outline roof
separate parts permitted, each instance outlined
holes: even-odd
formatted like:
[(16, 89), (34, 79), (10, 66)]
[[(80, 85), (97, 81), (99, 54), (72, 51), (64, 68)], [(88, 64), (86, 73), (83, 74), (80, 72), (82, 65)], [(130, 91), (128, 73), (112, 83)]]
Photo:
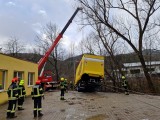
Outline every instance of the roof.
[[(126, 67), (135, 67), (142, 66), (140, 62), (137, 62), (133, 63), (125, 63), (123, 64), (125, 68)], [(160, 61), (150, 61), (152, 62), (148, 61), (150, 62), (145, 62), (146, 65), (160, 65)]]
[(2, 55), (13, 58), (24, 61), (29, 62), (35, 64), (39, 64), (31, 61), (30, 61), (22, 59), (12, 56), (6, 54), (0, 53), (0, 55)]

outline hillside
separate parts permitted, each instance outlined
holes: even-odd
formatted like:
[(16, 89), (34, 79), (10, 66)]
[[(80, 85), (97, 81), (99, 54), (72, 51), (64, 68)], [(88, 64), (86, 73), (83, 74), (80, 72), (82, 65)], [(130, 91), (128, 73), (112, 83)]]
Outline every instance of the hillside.
[[(58, 69), (60, 77), (62, 76), (70, 80), (73, 80), (75, 76), (76, 69), (82, 57), (82, 55), (78, 55), (67, 59), (63, 61), (58, 60)], [(134, 53), (131, 53), (127, 54), (121, 54), (116, 56), (116, 60), (121, 63), (128, 63), (135, 62), (139, 62), (137, 55)], [(31, 53), (19, 53), (18, 55), (17, 53), (17, 58), (29, 61), (36, 63), (42, 58), (42, 55), (35, 54)], [(159, 61), (160, 59), (160, 51), (150, 50), (145, 50), (144, 49), (143, 53), (145, 57), (145, 60), (148, 61), (152, 60), (153, 61)], [(55, 73), (55, 69), (53, 65), (54, 63), (54, 59), (50, 58), (49, 58), (51, 62), (47, 62), (45, 69), (46, 70), (50, 70), (54, 72), (52, 73)], [(110, 58), (111, 57), (107, 56), (105, 58), (105, 64), (109, 70), (110, 69), (111, 69), (109, 65), (112, 63)], [(153, 53), (149, 54), (150, 51)]]

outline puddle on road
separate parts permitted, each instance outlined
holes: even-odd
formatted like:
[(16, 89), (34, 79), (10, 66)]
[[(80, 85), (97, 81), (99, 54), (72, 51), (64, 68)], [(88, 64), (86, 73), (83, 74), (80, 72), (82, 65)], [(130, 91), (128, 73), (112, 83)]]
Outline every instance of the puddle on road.
[(113, 108), (117, 108), (114, 106), (110, 107)]
[(64, 112), (65, 112), (65, 109), (62, 109), (59, 111)]
[(67, 102), (69, 105), (82, 104), (81, 100), (82, 102), (84, 99), (71, 98), (69, 98), (69, 99), (64, 102)]
[(90, 99), (90, 101), (94, 101), (96, 99), (91, 98), (93, 99)]
[(104, 114), (100, 114), (98, 115), (92, 116), (86, 119), (87, 120), (106, 120), (104, 119), (108, 118), (108, 116)]
[(70, 105), (74, 105), (76, 103), (71, 102), (67, 103)]
[(76, 100), (76, 98), (71, 98), (71, 100)]

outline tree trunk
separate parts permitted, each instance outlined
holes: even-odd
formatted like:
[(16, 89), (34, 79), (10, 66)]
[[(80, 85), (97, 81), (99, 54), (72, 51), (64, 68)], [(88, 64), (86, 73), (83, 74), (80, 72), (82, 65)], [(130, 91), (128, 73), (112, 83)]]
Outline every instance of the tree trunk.
[(56, 78), (57, 82), (59, 79), (58, 68), (57, 63), (57, 59), (54, 59), (55, 64), (55, 68)]
[(148, 84), (148, 88), (150, 89), (151, 93), (155, 93), (156, 92), (153, 84), (150, 76), (148, 72), (148, 70), (145, 64), (144, 58), (142, 54), (139, 54), (139, 58), (142, 65), (142, 66), (144, 73), (145, 76)]

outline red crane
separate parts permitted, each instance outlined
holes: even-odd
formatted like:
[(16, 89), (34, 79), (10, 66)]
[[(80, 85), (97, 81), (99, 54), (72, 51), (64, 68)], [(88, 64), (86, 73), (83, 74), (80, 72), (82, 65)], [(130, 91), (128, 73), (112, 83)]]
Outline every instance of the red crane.
[[(57, 44), (63, 36), (64, 33), (68, 27), (71, 23), (74, 18), (80, 9), (81, 10), (83, 9), (78, 7), (67, 23), (65, 26), (56, 38), (52, 45), (51, 46), (46, 52), (44, 56), (39, 60), (38, 65), (38, 70), (40, 74), (38, 78), (41, 82), (51, 82), (52, 80), (52, 78), (50, 77), (45, 77), (44, 74), (44, 68), (47, 60), (49, 56)], [(49, 73), (48, 71), (47, 73)]]

